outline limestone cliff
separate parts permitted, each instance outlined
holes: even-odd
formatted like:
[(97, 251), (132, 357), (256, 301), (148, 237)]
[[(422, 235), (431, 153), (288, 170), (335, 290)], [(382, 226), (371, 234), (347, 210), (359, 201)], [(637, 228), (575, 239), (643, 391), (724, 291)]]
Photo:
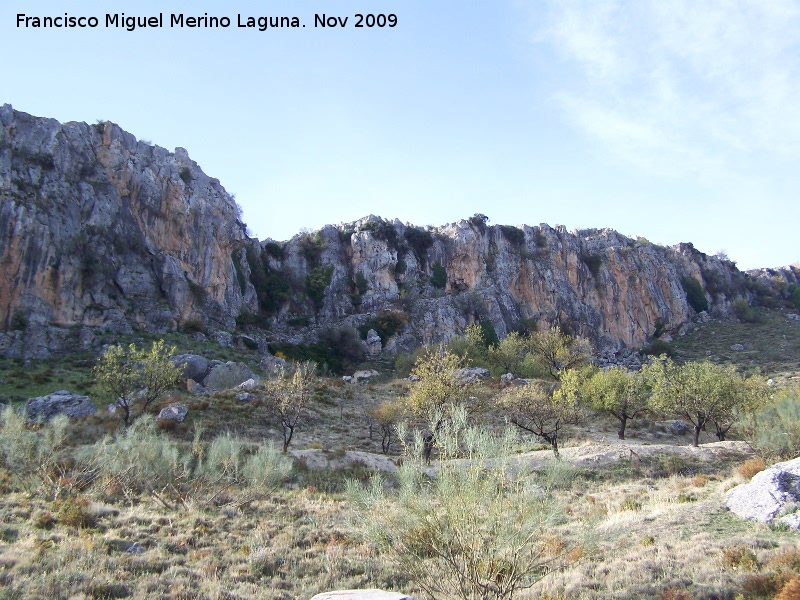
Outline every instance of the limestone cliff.
[(81, 346), (92, 347), (98, 332), (164, 331), (178, 328), (232, 331), (236, 327), (265, 330), (266, 339), (296, 343), (314, 341), (322, 329), (365, 326), (379, 318), (394, 323), (382, 341), (383, 353), (448, 339), (473, 322), (490, 323), (500, 338), (513, 329), (558, 323), (606, 348), (638, 347), (659, 330), (680, 334), (701, 309), (725, 314), (733, 298), (743, 297), (752, 303), (782, 305), (800, 283), (800, 268), (741, 273), (731, 261), (702, 254), (686, 243), (668, 249), (606, 229), (568, 232), (562, 226), (490, 226), (482, 215), (441, 227), (421, 228), (372, 216), (280, 242), (249, 239), (235, 203), (216, 179), (208, 178), (181, 147), (172, 152), (137, 140), (112, 123), (65, 123), (33, 117), (5, 105), (0, 116), (0, 354), (36, 357)]
[(231, 284), (236, 276), (231, 254), (242, 249), (247, 239), (234, 202), (216, 179), (208, 178), (181, 147), (173, 152), (139, 141), (112, 123), (65, 123), (33, 117), (4, 105), (0, 111), (0, 326), (9, 333), (0, 339), (0, 349), (18, 355), (22, 343), (26, 354), (43, 355), (50, 349), (66, 349), (80, 341), (87, 345), (98, 330), (129, 332), (134, 326), (162, 332), (196, 320), (207, 321), (221, 327), (234, 327), (234, 316), (246, 302), (239, 287)]

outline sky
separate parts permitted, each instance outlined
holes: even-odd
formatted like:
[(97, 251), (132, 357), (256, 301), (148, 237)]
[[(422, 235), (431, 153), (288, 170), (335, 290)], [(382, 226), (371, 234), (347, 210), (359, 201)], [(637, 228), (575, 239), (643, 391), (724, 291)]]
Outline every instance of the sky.
[[(171, 150), (182, 146), (210, 177), (217, 177), (243, 208), (243, 218), (254, 236), (284, 240), (301, 231), (374, 214), (419, 225), (440, 225), (483, 212), (493, 224), (564, 224), (568, 229), (611, 228), (661, 244), (691, 242), (708, 255), (723, 251), (742, 268), (777, 267), (800, 261), (800, 0), (640, 0), (636, 1), (456, 0), (191, 0), (0, 0), (0, 101), (22, 111), (63, 121), (111, 120), (138, 137)], [(101, 23), (95, 28), (39, 28), (16, 26), (19, 12), (29, 16), (96, 16)], [(165, 15), (163, 28), (106, 28), (106, 13), (130, 16)], [(170, 14), (231, 18), (228, 28), (170, 28)], [(265, 29), (238, 27), (239, 17), (294, 16), (306, 27)], [(395, 27), (355, 27), (357, 14), (396, 15)], [(348, 19), (343, 27), (315, 27), (315, 15)]]

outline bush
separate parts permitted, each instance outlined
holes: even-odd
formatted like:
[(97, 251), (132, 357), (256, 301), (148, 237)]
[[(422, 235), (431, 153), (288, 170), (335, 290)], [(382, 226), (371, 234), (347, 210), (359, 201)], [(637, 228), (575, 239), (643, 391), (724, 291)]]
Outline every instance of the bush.
[(268, 315), (273, 315), (288, 301), (291, 293), (290, 280), (286, 272), (276, 271), (271, 268), (263, 252), (260, 254), (249, 244), (246, 248), (246, 257), (250, 271), (250, 280), (256, 292), (260, 310)]
[(379, 312), (377, 316), (369, 320), (358, 328), (362, 339), (366, 339), (368, 333), (370, 329), (374, 329), (384, 342), (404, 328), (407, 323), (407, 316), (403, 313), (401, 313), (385, 310)]
[(800, 454), (800, 391), (796, 387), (779, 392), (772, 403), (753, 415), (744, 420), (743, 425), (750, 443), (762, 455), (770, 458), (787, 459), (792, 458)]
[[(402, 465), (398, 471), (398, 489), (396, 493), (388, 492), (380, 475), (374, 476), (367, 487), (352, 481), (347, 488), (358, 513), (357, 523), (364, 537), (397, 566), (430, 597), (483, 598), (511, 598), (515, 590), (529, 588), (551, 570), (568, 549), (564, 544), (553, 550), (547, 536), (560, 511), (546, 489), (522, 478), (511, 468), (514, 437), (510, 432), (500, 436), (467, 425), (464, 410), (451, 412), (436, 437), (436, 450), (443, 459), (432, 479), (424, 475), (424, 450), (420, 435), (404, 452)], [(463, 457), (472, 459), (464, 462), (449, 460)]]
[(312, 268), (320, 266), (321, 255), (326, 245), (319, 232), (314, 234), (308, 233), (303, 234), (298, 243), (301, 255), (305, 258), (310, 268)]
[(516, 227), (512, 226), (500, 225), (499, 228), (503, 236), (514, 248), (519, 249), (524, 247), (526, 239), (524, 231)]
[(371, 232), (374, 238), (386, 241), (388, 246), (391, 248), (397, 248), (398, 235), (394, 225), (385, 221), (380, 221), (376, 222), (372, 221), (361, 226), (361, 230)]
[(686, 294), (689, 305), (698, 313), (709, 310), (708, 301), (701, 285), (697, 280), (689, 276), (681, 277), (681, 284)]
[(427, 263), (427, 250), (433, 246), (433, 237), (431, 233), (423, 229), (411, 227), (405, 231), (404, 236), (423, 269)]
[(334, 269), (334, 265), (328, 265), (324, 267), (314, 267), (309, 273), (307, 280), (307, 293), (317, 310), (322, 308), (324, 304), (324, 294), (325, 290), (331, 282)]
[(0, 413), (0, 463), (11, 475), (15, 487), (24, 490), (53, 485), (51, 474), (57, 462), (58, 453), (64, 445), (69, 418), (60, 414), (48, 422), (39, 426), (29, 426), (25, 414), (18, 412), (9, 406)]
[(642, 350), (646, 355), (658, 357), (664, 355), (671, 358), (675, 358), (675, 352), (668, 342), (659, 339), (655, 339), (649, 344), (642, 349)]
[(589, 253), (582, 253), (580, 257), (594, 278), (594, 279), (598, 279), (601, 266), (602, 266), (602, 258), (599, 254)]
[(750, 306), (744, 298), (736, 298), (731, 305), (731, 310), (734, 316), (742, 322), (751, 323), (757, 322), (758, 316), (754, 309)]
[(447, 273), (446, 268), (437, 261), (433, 263), (432, 268), (432, 274), (430, 280), (432, 286), (436, 288), (441, 289), (445, 288), (447, 281)]

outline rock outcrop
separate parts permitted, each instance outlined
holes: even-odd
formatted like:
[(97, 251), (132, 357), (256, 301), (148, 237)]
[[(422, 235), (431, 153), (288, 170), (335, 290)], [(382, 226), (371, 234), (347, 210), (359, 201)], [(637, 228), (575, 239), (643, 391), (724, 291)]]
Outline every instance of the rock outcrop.
[(47, 395), (28, 399), (25, 405), (25, 410), (28, 420), (33, 421), (42, 420), (46, 421), (60, 414), (73, 418), (93, 415), (96, 411), (96, 407), (89, 397), (64, 390), (60, 390)]
[(726, 504), (729, 509), (740, 517), (767, 523), (779, 522), (793, 529), (800, 529), (800, 468), (800, 457), (793, 460), (776, 464), (755, 475), (750, 482), (733, 488), (727, 493)]
[(232, 329), (235, 316), (248, 301), (246, 286), (238, 286), (234, 255), (242, 250), (247, 239), (234, 202), (217, 180), (207, 176), (181, 147), (171, 151), (142, 142), (112, 123), (65, 123), (29, 116), (6, 105), (0, 108), (0, 324), (5, 333), (0, 340), (0, 352), (14, 356), (39, 357), (80, 344), (89, 347), (97, 330), (125, 333), (137, 328), (165, 332), (190, 323), (205, 322)]
[[(314, 344), (325, 339), (325, 330), (351, 327), (361, 331), (363, 352), (374, 358), (453, 337), (475, 322), (503, 337), (511, 330), (540, 328), (557, 323), (574, 333), (590, 337), (613, 363), (626, 349), (641, 347), (653, 334), (681, 335), (700, 313), (726, 314), (733, 298), (780, 305), (800, 286), (800, 267), (742, 273), (726, 258), (707, 256), (686, 243), (666, 248), (604, 228), (569, 232), (562, 226), (490, 226), (483, 214), (440, 227), (418, 227), (373, 216), (296, 236), (287, 242), (249, 239), (235, 200), (179, 147), (173, 152), (138, 140), (112, 123), (65, 123), (31, 116), (4, 105), (0, 115), (0, 355), (38, 359), (54, 353), (95, 346), (97, 334), (183, 329), (224, 346), (256, 346), (264, 354), (267, 342)], [(237, 326), (248, 330), (248, 336), (232, 333)]]

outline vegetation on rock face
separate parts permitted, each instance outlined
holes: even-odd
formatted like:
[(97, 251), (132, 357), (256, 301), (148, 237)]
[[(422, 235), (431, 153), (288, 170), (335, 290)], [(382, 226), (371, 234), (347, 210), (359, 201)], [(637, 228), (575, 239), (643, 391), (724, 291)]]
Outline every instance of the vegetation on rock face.
[(331, 282), (334, 269), (334, 265), (327, 265), (324, 267), (314, 267), (309, 273), (307, 280), (307, 293), (317, 310), (321, 309), (324, 304), (324, 294), (325, 290)]
[(181, 371), (180, 367), (172, 363), (169, 359), (175, 352), (175, 347), (165, 347), (163, 339), (153, 343), (149, 350), (137, 348), (133, 343), (126, 348), (118, 345), (109, 347), (103, 354), (93, 372), (98, 390), (109, 398), (120, 414), (120, 418), (126, 427), (135, 419), (142, 415), (149, 407), (165, 393), (174, 388), (178, 381)]
[(447, 283), (447, 273), (446, 268), (439, 262), (437, 261), (432, 264), (432, 274), (430, 279), (431, 285), (435, 288), (440, 289), (444, 289)]
[(687, 296), (687, 301), (694, 311), (698, 313), (709, 310), (708, 301), (701, 285), (697, 280), (689, 276), (681, 277), (681, 284)]

